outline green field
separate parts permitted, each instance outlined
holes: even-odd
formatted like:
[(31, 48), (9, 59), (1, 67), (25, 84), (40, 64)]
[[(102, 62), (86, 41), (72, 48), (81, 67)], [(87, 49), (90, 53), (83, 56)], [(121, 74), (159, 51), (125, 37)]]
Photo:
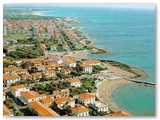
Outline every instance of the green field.
[(22, 34), (14, 34), (16, 35), (4, 36), (3, 35), (3, 40), (7, 40), (11, 41), (19, 39), (26, 39), (27, 38), (26, 35)]

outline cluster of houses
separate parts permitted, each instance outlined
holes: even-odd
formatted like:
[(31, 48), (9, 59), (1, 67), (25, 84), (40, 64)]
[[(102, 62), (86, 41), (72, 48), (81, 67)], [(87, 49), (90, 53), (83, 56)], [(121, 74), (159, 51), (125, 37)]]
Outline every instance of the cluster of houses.
[[(92, 73), (94, 64), (95, 65), (101, 65), (101, 61), (97, 60), (83, 60), (77, 63), (77, 61), (70, 57), (66, 57), (62, 58), (57, 56), (44, 56), (46, 57), (41, 57), (33, 59), (27, 59), (15, 61), (10, 61), (4, 58), (4, 62), (7, 62), (9, 66), (4, 68), (3, 79), (4, 87), (7, 88), (14, 98), (20, 100), (23, 104), (27, 106), (29, 110), (30, 110), (37, 115), (44, 116), (60, 116), (56, 111), (56, 110), (51, 109), (51, 106), (56, 106), (60, 109), (63, 110), (66, 105), (70, 107), (71, 113), (71, 115), (80, 116), (89, 116), (89, 112), (88, 105), (91, 104), (92, 109), (96, 110), (98, 112), (104, 111), (105, 112), (109, 112), (108, 107), (109, 106), (99, 101), (96, 101), (96, 97), (94, 94), (90, 93), (83, 93), (78, 95), (78, 98), (71, 97), (69, 89), (58, 89), (53, 91), (53, 94), (48, 95), (44, 94), (40, 94), (28, 88), (24, 84), (16, 85), (12, 85), (10, 84), (15, 83), (22, 80), (39, 80), (44, 74), (46, 78), (52, 78), (56, 77), (56, 69), (60, 70), (65, 74), (70, 74), (70, 73), (73, 69), (74, 68), (78, 66), (78, 64), (81, 66), (84, 73)], [(83, 86), (82, 85), (81, 81), (77, 78), (73, 77), (74, 78), (68, 78), (64, 79), (70, 84), (70, 86), (77, 88), (81, 86)], [(36, 72), (29, 73), (30, 68), (36, 68)], [(25, 68), (19, 67), (23, 64), (27, 64)], [(4, 102), (5, 100), (5, 92), (4, 94)]]
[(60, 33), (58, 29), (55, 25), (53, 21), (54, 20), (45, 20), (41, 19), (43, 20), (4, 20), (3, 30), (3, 35), (6, 36), (16, 34), (24, 34), (28, 36), (32, 36), (45, 37), (49, 37), (54, 36), (58, 41), (61, 37), (60, 38)]
[[(10, 62), (9, 60), (5, 59), (4, 58), (4, 62), (8, 63), (8, 67), (4, 67), (3, 74), (3, 79), (4, 87), (7, 87), (14, 83), (15, 83), (22, 80), (36, 80), (38, 81), (44, 76), (49, 79), (51, 78), (55, 78), (57, 76), (56, 73), (56, 69), (60, 70), (63, 74), (70, 74), (73, 70), (73, 68), (77, 67), (77, 61), (70, 57), (66, 57), (62, 58), (57, 56), (50, 56), (46, 57), (41, 57), (33, 59), (27, 59), (15, 61)], [(101, 61), (97, 60), (84, 60), (80, 61), (80, 67), (83, 73), (92, 73), (94, 64), (95, 65), (101, 65)], [(79, 86), (79, 81), (78, 81), (74, 79), (69, 79), (68, 82), (71, 83), (72, 86)], [(26, 67), (26, 68), (19, 67), (23, 64), (32, 64), (27, 66)], [(36, 71), (29, 72), (33, 67), (35, 70)]]
[[(78, 99), (77, 97), (76, 99), (70, 96), (70, 90), (68, 89), (61, 89), (55, 90), (54, 89), (53, 94), (48, 95), (42, 94), (40, 94), (34, 91), (30, 91), (25, 85), (21, 84), (20, 85), (12, 86), (9, 87), (10, 92), (13, 96), (15, 98), (19, 100), (25, 105), (27, 106), (29, 110), (30, 110), (35, 114), (41, 116), (60, 116), (56, 111), (56, 110), (51, 109), (52, 106), (56, 106), (57, 107), (61, 110), (65, 109), (65, 106), (69, 106), (71, 111), (70, 115), (77, 116), (90, 116), (88, 106), (90, 104), (92, 108), (93, 109), (98, 112), (109, 112), (108, 107), (108, 105), (96, 100), (96, 96), (94, 94), (90, 93), (82, 93), (78, 95)], [(77, 99), (77, 103), (76, 101)]]

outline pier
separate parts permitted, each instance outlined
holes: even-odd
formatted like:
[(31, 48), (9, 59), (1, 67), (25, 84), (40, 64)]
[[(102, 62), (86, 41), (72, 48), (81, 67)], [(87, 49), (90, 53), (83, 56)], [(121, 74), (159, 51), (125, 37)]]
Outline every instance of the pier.
[(137, 79), (133, 79), (125, 77), (123, 78), (126, 80), (131, 81), (137, 83), (143, 84), (144, 86), (155, 87), (155, 83), (148, 82), (136, 80)]

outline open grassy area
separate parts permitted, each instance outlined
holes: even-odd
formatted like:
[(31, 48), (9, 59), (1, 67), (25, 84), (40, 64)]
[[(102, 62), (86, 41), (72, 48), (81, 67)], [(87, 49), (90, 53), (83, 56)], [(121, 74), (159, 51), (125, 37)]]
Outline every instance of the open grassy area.
[(14, 41), (12, 40), (22, 39), (26, 39), (27, 38), (26, 35), (22, 34), (14, 34), (16, 35), (4, 36), (3, 39), (5, 40)]

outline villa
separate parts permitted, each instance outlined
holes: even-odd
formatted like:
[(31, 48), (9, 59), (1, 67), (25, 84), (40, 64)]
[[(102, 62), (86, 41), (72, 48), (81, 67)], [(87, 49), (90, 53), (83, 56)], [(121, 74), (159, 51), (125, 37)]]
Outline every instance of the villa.
[(91, 103), (91, 107), (98, 112), (108, 112), (109, 113), (108, 105), (105, 104), (99, 101), (94, 101), (96, 102)]
[(94, 103), (95, 101), (95, 95), (91, 93), (82, 93), (78, 95), (78, 99), (79, 103), (80, 103), (86, 106), (91, 103)]

